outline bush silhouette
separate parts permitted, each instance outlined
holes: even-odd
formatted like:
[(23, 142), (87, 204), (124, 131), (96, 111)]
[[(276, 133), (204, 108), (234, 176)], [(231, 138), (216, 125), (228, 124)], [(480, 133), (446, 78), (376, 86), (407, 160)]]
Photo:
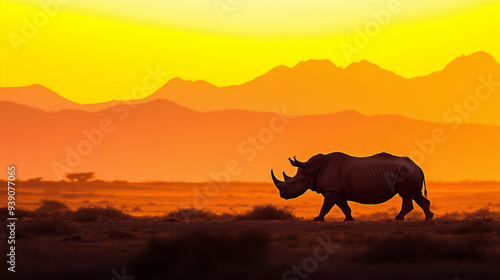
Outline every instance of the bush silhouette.
[(229, 220), (234, 219), (234, 216), (226, 213), (220, 214), (214, 213), (210, 211), (203, 209), (197, 209), (192, 207), (190, 208), (180, 208), (174, 211), (169, 212), (163, 217), (168, 219), (182, 221), (212, 221)]
[(74, 220), (80, 222), (90, 222), (100, 220), (122, 220), (129, 219), (130, 215), (122, 212), (119, 210), (110, 206), (106, 207), (101, 207), (98, 206), (94, 207), (83, 207), (74, 212), (73, 217)]
[(253, 209), (242, 215), (237, 215), (237, 220), (263, 221), (270, 220), (292, 220), (297, 219), (293, 213), (291, 208), (287, 206), (280, 207), (270, 204), (266, 205), (258, 205), (253, 207)]
[(42, 200), (42, 206), (41, 206), (35, 210), (35, 212), (40, 213), (47, 213), (49, 214), (58, 213), (69, 209), (65, 204), (57, 201), (49, 200)]

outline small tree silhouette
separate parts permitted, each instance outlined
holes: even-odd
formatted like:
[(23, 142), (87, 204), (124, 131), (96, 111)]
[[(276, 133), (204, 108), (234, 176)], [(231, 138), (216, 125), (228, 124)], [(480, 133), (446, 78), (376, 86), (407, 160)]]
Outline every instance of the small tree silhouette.
[(73, 182), (77, 181), (78, 182), (86, 182), (92, 178), (96, 177), (94, 172), (86, 172), (84, 173), (68, 173), (66, 176), (66, 178)]
[(31, 183), (36, 183), (41, 182), (42, 178), (43, 177), (35, 177), (37, 178), (32, 178), (27, 181)]

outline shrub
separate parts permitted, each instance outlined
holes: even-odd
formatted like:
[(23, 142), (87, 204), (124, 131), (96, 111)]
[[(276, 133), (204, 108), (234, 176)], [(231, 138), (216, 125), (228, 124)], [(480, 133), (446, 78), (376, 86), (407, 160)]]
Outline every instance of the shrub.
[(487, 207), (485, 208), (481, 208), (475, 211), (476, 212), (467, 213), (465, 214), (465, 218), (468, 219), (475, 219), (492, 220), (496, 218), (499, 218), (500, 214), (499, 212), (491, 211)]
[(280, 207), (270, 204), (266, 205), (257, 205), (253, 207), (253, 209), (244, 214), (237, 216), (237, 220), (261, 221), (274, 220), (292, 220), (297, 219), (293, 213), (291, 208), (287, 206)]
[(40, 213), (50, 213), (48, 214), (54, 213), (58, 213), (69, 209), (65, 204), (57, 201), (49, 200), (42, 200), (42, 206), (41, 206), (35, 210), (35, 212)]
[(73, 215), (73, 220), (80, 222), (90, 222), (100, 220), (125, 220), (130, 218), (130, 215), (122, 212), (118, 209), (109, 206), (105, 207), (95, 206), (97, 207), (82, 207), (75, 211)]
[(187, 221), (192, 220), (199, 221), (216, 221), (222, 218), (227, 218), (226, 214), (220, 215), (203, 209), (189, 208), (180, 208), (176, 210), (168, 213), (163, 217), (170, 220)]

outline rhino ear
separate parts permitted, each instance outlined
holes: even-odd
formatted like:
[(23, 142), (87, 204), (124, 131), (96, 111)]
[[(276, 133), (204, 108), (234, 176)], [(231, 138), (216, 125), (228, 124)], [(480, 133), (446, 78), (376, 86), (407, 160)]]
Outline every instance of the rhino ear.
[(304, 169), (308, 167), (310, 165), (306, 162), (301, 162), (296, 159), (296, 157), (294, 157), (294, 161), (296, 165), (295, 166), (299, 167)]
[(295, 161), (293, 160), (291, 159), (293, 158), (288, 158), (288, 159), (290, 162), (292, 166), (297, 167), (298, 167)]

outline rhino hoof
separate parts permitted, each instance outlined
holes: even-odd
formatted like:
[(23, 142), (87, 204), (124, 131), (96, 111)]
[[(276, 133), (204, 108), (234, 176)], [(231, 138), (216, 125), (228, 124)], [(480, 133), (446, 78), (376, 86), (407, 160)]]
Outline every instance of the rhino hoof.
[(352, 217), (347, 217), (342, 221), (346, 222), (350, 221), (354, 221), (356, 220)]
[(433, 218), (434, 217), (434, 213), (432, 212), (429, 213), (429, 214), (425, 216), (425, 219), (428, 220)]
[(394, 219), (394, 220), (399, 221), (403, 221), (406, 219), (403, 217), (396, 216)]
[(318, 217), (320, 216), (316, 217), (312, 220), (315, 221), (321, 221), (321, 222), (325, 221), (324, 217)]

